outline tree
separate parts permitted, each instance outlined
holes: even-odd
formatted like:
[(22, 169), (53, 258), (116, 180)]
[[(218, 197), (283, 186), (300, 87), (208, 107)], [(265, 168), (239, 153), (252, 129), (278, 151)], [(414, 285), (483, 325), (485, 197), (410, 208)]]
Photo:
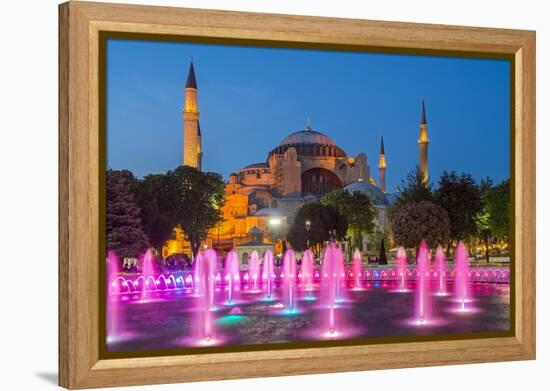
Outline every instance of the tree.
[(392, 210), (392, 214), (403, 204), (409, 202), (414, 202), (427, 201), (432, 202), (434, 201), (434, 197), (432, 185), (424, 182), (424, 176), (423, 171), (418, 164), (407, 176), (406, 181), (402, 179), (400, 187), (398, 185), (399, 196)]
[(134, 178), (129, 171), (118, 171), (108, 170), (106, 180), (106, 225), (107, 249), (115, 251), (119, 257), (137, 257), (139, 253), (145, 250), (149, 244), (148, 239), (141, 226), (140, 209), (136, 204), (132, 193), (131, 186), (135, 183), (132, 182)]
[(374, 222), (375, 212), (369, 197), (361, 192), (355, 192), (351, 193), (345, 190), (339, 189), (327, 193), (321, 200), (321, 204), (331, 206), (337, 209), (340, 214), (348, 221), (348, 228), (346, 233), (346, 237), (349, 243), (349, 247), (350, 251), (360, 247), (361, 237), (364, 234), (368, 234), (373, 232), (375, 224)]
[(156, 248), (160, 248), (171, 234), (175, 225), (171, 215), (171, 205), (168, 205), (172, 198), (169, 194), (171, 191), (166, 175), (162, 174), (152, 174), (144, 177), (143, 180), (138, 182), (135, 193), (137, 202), (141, 210), (141, 217), (144, 229), (150, 240), (152, 246)]
[[(348, 229), (348, 223), (344, 216), (339, 213), (337, 209), (329, 205), (324, 205), (320, 203), (311, 203), (303, 206), (299, 209), (288, 233), (287, 239), (296, 250), (301, 251), (306, 249), (308, 240), (311, 247), (316, 256), (319, 254), (323, 244), (329, 240), (343, 240)], [(306, 221), (309, 221), (309, 231), (306, 226)]]
[(489, 245), (489, 241), (492, 234), (491, 231), (489, 221), (489, 213), (486, 206), (485, 199), (485, 195), (493, 186), (493, 181), (488, 177), (481, 179), (479, 188), (480, 190), (482, 202), (482, 208), (475, 218), (475, 220), (479, 236), (480, 236), (483, 241), (485, 249), (485, 254), (486, 262), (489, 262), (490, 258)]
[(209, 172), (204, 173), (190, 166), (181, 166), (172, 171), (168, 171), (160, 182), (162, 191), (157, 194), (160, 211), (164, 216), (169, 216), (173, 225), (181, 228), (186, 238), (190, 243), (193, 256), (197, 254), (201, 243), (206, 237), (209, 229), (215, 226), (223, 220), (221, 209), (225, 202), (224, 181), (220, 174)]
[[(449, 217), (450, 223), (450, 240), (463, 240), (477, 233), (476, 217), (482, 209), (481, 196), (480, 190), (475, 181), (470, 174), (462, 173), (459, 177), (455, 171), (448, 172), (444, 171), (439, 180), (439, 186), (435, 194), (435, 200), (438, 205), (445, 209)], [(451, 246), (450, 241), (447, 244), (448, 251)]]
[(416, 248), (424, 238), (431, 247), (433, 247), (440, 243), (444, 243), (448, 240), (450, 233), (450, 224), (447, 212), (442, 208), (432, 202), (424, 201), (419, 202), (408, 202), (401, 205), (395, 212), (392, 221), (392, 229), (395, 241), (397, 245), (401, 245), (407, 248)]
[(485, 209), (488, 214), (488, 225), (491, 232), (498, 240), (508, 241), (510, 236), (510, 226), (509, 222), (510, 218), (510, 185), (508, 179), (495, 186), (485, 192), (483, 196), (483, 201)]
[(479, 212), (475, 219), (478, 231), (479, 234), (484, 243), (485, 249), (485, 254), (486, 262), (489, 262), (490, 258), (489, 247), (489, 241), (491, 234), (490, 224), (489, 222), (490, 216), (485, 207), (483, 207), (480, 213)]

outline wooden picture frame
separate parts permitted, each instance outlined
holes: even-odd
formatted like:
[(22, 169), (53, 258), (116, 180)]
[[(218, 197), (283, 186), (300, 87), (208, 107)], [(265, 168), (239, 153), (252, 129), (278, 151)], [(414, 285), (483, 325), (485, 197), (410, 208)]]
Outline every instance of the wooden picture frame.
[[(59, 326), (59, 385), (69, 388), (84, 388), (303, 374), (530, 359), (535, 359), (535, 57), (535, 32), (531, 31), (282, 15), (82, 2), (71, 2), (59, 5)], [(289, 47), (342, 48), (353, 50), (396, 51), (407, 53), (447, 53), (486, 56), (505, 54), (510, 57), (513, 67), (512, 159), (514, 238), (514, 268), (512, 297), (515, 322), (512, 337), (468, 339), (270, 350), (154, 357), (101, 359), (99, 354), (100, 292), (101, 226), (100, 173), (105, 170), (105, 157), (101, 151), (100, 85), (99, 80), (100, 34), (105, 31), (215, 40), (228, 40), (271, 43)]]

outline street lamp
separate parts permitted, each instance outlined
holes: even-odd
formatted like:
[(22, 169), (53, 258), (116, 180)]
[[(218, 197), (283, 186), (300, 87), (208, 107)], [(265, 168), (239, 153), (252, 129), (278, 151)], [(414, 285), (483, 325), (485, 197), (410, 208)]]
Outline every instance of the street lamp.
[(311, 247), (310, 246), (309, 239), (309, 233), (311, 226), (311, 222), (309, 219), (305, 221), (305, 225), (307, 233), (307, 248)]

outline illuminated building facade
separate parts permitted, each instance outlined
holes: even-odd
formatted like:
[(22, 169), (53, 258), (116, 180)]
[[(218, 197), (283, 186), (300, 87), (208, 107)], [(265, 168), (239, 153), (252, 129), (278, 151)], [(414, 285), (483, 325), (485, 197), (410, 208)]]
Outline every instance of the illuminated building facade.
[[(317, 202), (325, 194), (336, 189), (362, 192), (370, 197), (376, 212), (376, 225), (381, 231), (389, 228), (388, 215), (389, 199), (394, 199), (396, 194), (387, 194), (386, 183), (387, 166), (383, 137), (381, 141), (378, 169), (380, 187), (372, 177), (366, 154), (360, 153), (351, 157), (329, 137), (313, 128), (309, 120), (305, 128), (291, 133), (268, 153), (265, 161), (248, 165), (229, 175), (225, 188), (226, 202), (222, 209), (224, 221), (209, 231), (205, 245), (227, 251), (259, 240), (252, 240), (252, 236), (259, 237), (258, 230), (262, 232), (262, 243), (271, 245), (280, 244), (288, 227), (300, 207), (309, 202)], [(191, 63), (186, 88), (184, 114), (184, 164), (200, 168), (202, 156), (200, 141), (199, 113), (197, 107), (197, 87), (194, 69)], [(428, 144), (424, 105), (422, 100), (420, 147), (420, 165), (427, 177), (427, 162)], [(163, 257), (178, 251), (189, 254), (191, 249), (183, 240), (181, 233), (175, 232), (175, 236), (163, 249)], [(275, 252), (280, 251), (281, 247), (275, 247)]]

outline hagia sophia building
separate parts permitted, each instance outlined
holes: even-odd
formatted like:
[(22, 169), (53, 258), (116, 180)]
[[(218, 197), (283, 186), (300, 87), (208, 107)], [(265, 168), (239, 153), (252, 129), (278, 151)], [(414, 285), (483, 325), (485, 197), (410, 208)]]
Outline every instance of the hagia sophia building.
[[(374, 179), (365, 153), (360, 153), (356, 156), (350, 156), (328, 136), (312, 128), (309, 119), (305, 128), (291, 133), (268, 153), (265, 161), (250, 164), (236, 172), (231, 173), (225, 186), (225, 204), (222, 209), (224, 221), (210, 230), (204, 245), (223, 251), (237, 249), (241, 262), (246, 264), (249, 256), (255, 249), (261, 256), (268, 248), (280, 255), (285, 233), (300, 207), (307, 203), (318, 202), (323, 195), (335, 189), (343, 189), (353, 192), (358, 191), (368, 195), (376, 211), (375, 224), (377, 230), (389, 230), (388, 208), (397, 197), (397, 193), (387, 193), (386, 174), (387, 168), (383, 136), (380, 141), (380, 152), (378, 160), (378, 185)], [(183, 109), (184, 135), (183, 164), (201, 169), (203, 157), (197, 95), (198, 90), (194, 67), (191, 61), (185, 89), (185, 104)], [(427, 125), (423, 99), (422, 101), (419, 144), (420, 159), (419, 163), (427, 182), (428, 178), (428, 146)], [(190, 246), (179, 229), (175, 229), (173, 238), (167, 241), (162, 250), (163, 258), (173, 254), (190, 254)], [(370, 241), (366, 235), (363, 241), (363, 250), (368, 252)]]

